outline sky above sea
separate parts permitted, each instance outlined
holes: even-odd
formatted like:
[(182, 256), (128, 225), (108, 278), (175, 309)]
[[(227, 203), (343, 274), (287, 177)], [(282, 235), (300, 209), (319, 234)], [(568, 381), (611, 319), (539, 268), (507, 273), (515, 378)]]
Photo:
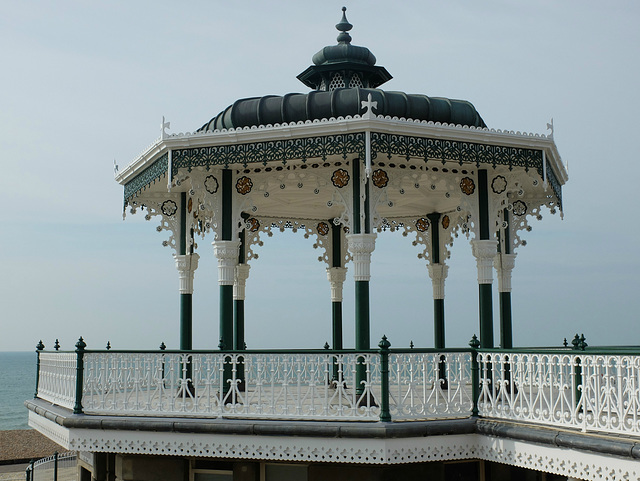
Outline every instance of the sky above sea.
[[(51, 349), (56, 338), (69, 350), (81, 335), (92, 348), (154, 349), (162, 342), (176, 349), (179, 337), (179, 285), (171, 248), (161, 246), (166, 237), (139, 214), (122, 219), (123, 188), (113, 180), (114, 160), (122, 169), (159, 136), (163, 115), (171, 124), (170, 133), (194, 131), (238, 98), (309, 91), (295, 77), (309, 66), (314, 52), (335, 43), (343, 2), (256, 1), (230, 2), (109, 1), (100, 3), (65, 0), (54, 2), (5, 0), (0, 21), (2, 106), (0, 110), (0, 199), (3, 234), (0, 238), (0, 351), (33, 350), (40, 339)], [(553, 117), (555, 142), (570, 175), (563, 192), (564, 220), (544, 210), (517, 254), (512, 293), (515, 345), (559, 345), (576, 333), (584, 333), (589, 344), (640, 344), (637, 323), (640, 310), (640, 228), (637, 219), (640, 169), (637, 144), (640, 103), (640, 3), (628, 1), (603, 2), (588, 0), (509, 2), (502, 0), (445, 2), (347, 1), (353, 44), (368, 47), (393, 77), (382, 89), (470, 100), (491, 128), (548, 134), (547, 125)], [(249, 348), (318, 348), (331, 339), (330, 288), (312, 241), (286, 231), (267, 239), (251, 269), (246, 291), (246, 341)], [(371, 344), (386, 334), (393, 346), (433, 346), (432, 291), (426, 265), (408, 238), (388, 232), (379, 234), (371, 270)], [(446, 343), (463, 347), (478, 329), (478, 294), (476, 266), (467, 238), (455, 239), (446, 286)], [(197, 241), (200, 260), (194, 287), (194, 348), (212, 349), (218, 346), (218, 300), (217, 267), (209, 237)], [(344, 346), (354, 346), (354, 290), (351, 270), (344, 291)], [(494, 287), (495, 336), (498, 340), (497, 282)]]

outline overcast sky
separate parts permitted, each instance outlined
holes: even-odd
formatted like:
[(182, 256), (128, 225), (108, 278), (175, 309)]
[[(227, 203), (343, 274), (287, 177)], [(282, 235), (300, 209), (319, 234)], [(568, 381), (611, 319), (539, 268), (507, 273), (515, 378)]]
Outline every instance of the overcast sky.
[[(309, 90), (294, 77), (310, 65), (313, 53), (335, 42), (343, 1), (308, 2), (122, 1), (94, 2), (59, 0), (55, 2), (3, 0), (0, 18), (0, 206), (0, 350), (32, 350), (40, 338), (50, 348), (57, 337), (66, 349), (82, 334), (91, 348), (103, 348), (108, 339), (115, 348), (156, 348), (161, 341), (178, 348), (178, 280), (171, 249), (160, 244), (165, 237), (139, 214), (122, 220), (122, 188), (113, 179), (113, 161), (124, 167), (159, 136), (162, 116), (171, 122), (170, 132), (193, 131), (238, 98)], [(471, 100), (489, 127), (542, 133), (553, 116), (556, 144), (570, 174), (564, 190), (564, 220), (547, 212), (526, 236), (529, 245), (519, 250), (513, 277), (514, 345), (561, 345), (562, 339), (583, 331), (589, 344), (640, 344), (640, 228), (638, 224), (640, 79), (640, 6), (639, 2), (563, 1), (394, 1), (346, 1), (354, 44), (368, 47), (394, 77), (383, 89)], [(330, 337), (330, 292), (325, 272), (310, 241), (288, 232), (265, 241), (247, 284), (246, 335), (249, 348), (321, 347)], [(388, 233), (379, 236), (372, 267), (372, 344), (385, 332), (395, 346), (433, 346), (431, 286), (426, 267), (406, 238)], [(476, 268), (467, 239), (459, 238), (454, 246), (446, 288), (446, 339), (449, 346), (463, 346), (478, 329)], [(200, 266), (196, 274), (194, 298), (194, 348), (215, 348), (218, 343), (218, 294), (216, 265), (209, 238), (199, 240)], [(345, 346), (353, 346), (353, 279), (350, 271), (345, 290)]]

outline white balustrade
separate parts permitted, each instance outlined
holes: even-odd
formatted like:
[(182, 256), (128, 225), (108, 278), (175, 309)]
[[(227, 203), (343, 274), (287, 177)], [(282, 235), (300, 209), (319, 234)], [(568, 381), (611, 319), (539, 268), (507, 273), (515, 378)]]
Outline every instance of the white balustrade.
[(473, 404), (471, 384), (471, 354), (467, 352), (417, 353), (390, 353), (389, 358), (390, 412), (393, 420), (398, 420), (467, 417), (471, 415)]
[(485, 352), (478, 355), (480, 366), (480, 383), (479, 414), (484, 417), (506, 419), (568, 427), (580, 428), (584, 431), (594, 431), (629, 434), (640, 434), (640, 357), (636, 355), (604, 355), (570, 352), (564, 353), (525, 353)]
[[(82, 403), (85, 414), (173, 416), (371, 421), (379, 419), (381, 402), (381, 354), (377, 352), (288, 351), (228, 353), (220, 352), (89, 352), (84, 352), (83, 393)], [(481, 417), (528, 422), (600, 432), (640, 435), (640, 356), (621, 352), (617, 354), (594, 354), (578, 351), (491, 351), (478, 352), (479, 380), (478, 412)], [(442, 351), (389, 351), (389, 408), (392, 420), (398, 421), (469, 417), (473, 408), (471, 351)], [(38, 398), (73, 410), (75, 402), (77, 355), (73, 352), (40, 352)]]
[[(83, 407), (86, 414), (121, 414), (190, 415), (205, 417), (218, 417), (306, 419), (376, 420), (379, 415), (379, 356), (375, 354), (281, 353), (245, 353), (241, 354), (209, 353), (107, 353), (85, 353)], [(358, 368), (364, 370), (364, 378), (360, 387), (356, 384)]]
[(38, 382), (38, 397), (54, 404), (73, 409), (75, 400), (76, 386), (76, 377), (77, 355), (73, 352), (39, 352), (39, 358), (40, 366)]

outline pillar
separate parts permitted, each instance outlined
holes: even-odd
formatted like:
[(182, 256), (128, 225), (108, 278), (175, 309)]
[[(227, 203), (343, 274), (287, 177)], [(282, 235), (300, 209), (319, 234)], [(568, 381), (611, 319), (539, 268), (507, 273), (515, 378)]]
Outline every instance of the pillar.
[(194, 273), (198, 266), (199, 255), (194, 253), (193, 254), (179, 255), (174, 254), (175, 264), (178, 271), (179, 277), (180, 309), (180, 350), (192, 350), (192, 300)]
[(478, 217), (477, 236), (475, 240), (471, 242), (473, 254), (477, 262), (479, 294), (480, 347), (489, 348), (494, 347), (493, 330), (492, 285), (493, 281), (493, 259), (497, 252), (497, 242), (493, 237), (490, 224), (488, 176), (486, 169), (480, 169), (478, 173)]
[(217, 240), (212, 243), (215, 255), (218, 260), (218, 279), (220, 290), (220, 341), (224, 350), (232, 350), (234, 346), (233, 339), (234, 324), (233, 301), (233, 294), (236, 272), (236, 268), (238, 264), (239, 240)]
[(244, 328), (244, 306), (246, 283), (249, 276), (250, 265), (244, 263), (240, 263), (235, 268), (235, 272), (233, 293), (235, 313), (234, 323), (233, 350), (244, 350), (245, 339)]
[(445, 348), (445, 331), (444, 288), (445, 282), (448, 272), (448, 266), (441, 262), (440, 249), (440, 236), (439, 234), (441, 213), (433, 213), (427, 215), (430, 222), (431, 232), (431, 248), (430, 263), (428, 267), (430, 277), (432, 281), (434, 308), (434, 347), (440, 349)]
[(500, 348), (509, 349), (513, 348), (512, 329), (511, 291), (511, 285), (512, 271), (515, 265), (516, 254), (510, 254), (498, 253), (494, 259), (494, 266), (497, 272), (498, 285), (500, 308)]

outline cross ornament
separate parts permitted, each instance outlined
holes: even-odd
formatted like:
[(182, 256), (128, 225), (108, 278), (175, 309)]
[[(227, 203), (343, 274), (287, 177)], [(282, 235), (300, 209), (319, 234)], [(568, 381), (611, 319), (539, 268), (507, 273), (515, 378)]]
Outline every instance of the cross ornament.
[(376, 108), (377, 110), (377, 101), (372, 101), (372, 95), (369, 93), (366, 101), (361, 101), (361, 108), (363, 109), (367, 109), (365, 113), (362, 114), (362, 118), (367, 119), (375, 118), (375, 114), (372, 112), (372, 108)]
[(170, 122), (166, 122), (165, 119), (164, 115), (162, 118), (161, 131), (161, 139), (165, 139), (166, 138), (168, 134), (167, 135), (166, 129), (170, 128)]

